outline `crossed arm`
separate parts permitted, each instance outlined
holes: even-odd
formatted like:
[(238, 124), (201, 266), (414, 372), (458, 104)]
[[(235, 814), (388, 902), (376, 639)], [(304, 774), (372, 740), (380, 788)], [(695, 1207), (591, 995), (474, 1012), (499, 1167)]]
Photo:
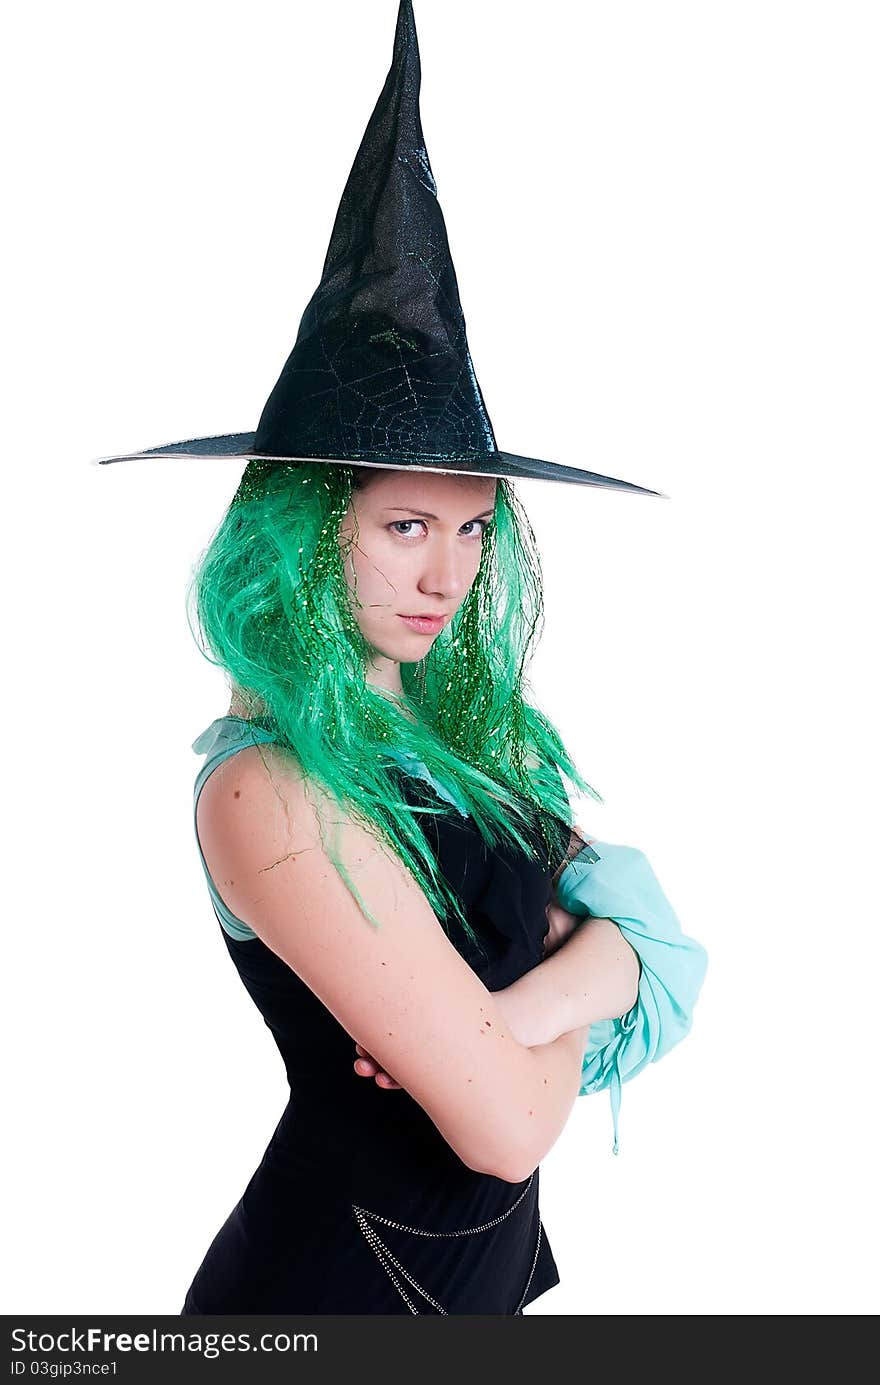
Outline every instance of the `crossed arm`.
[[(559, 905), (554, 888), (571, 852), (552, 880), (552, 896), (546, 912), (550, 926), (545, 941), (544, 960), (509, 986), (493, 993), (516, 1040), (529, 1048), (555, 1041), (559, 1036), (597, 1021), (624, 1016), (637, 1000), (640, 964), (637, 955), (611, 919), (573, 916)], [(357, 1043), (354, 1069), (359, 1076), (373, 1077), (382, 1088), (397, 1089), (400, 1085)], [(572, 851), (577, 840), (572, 836)]]

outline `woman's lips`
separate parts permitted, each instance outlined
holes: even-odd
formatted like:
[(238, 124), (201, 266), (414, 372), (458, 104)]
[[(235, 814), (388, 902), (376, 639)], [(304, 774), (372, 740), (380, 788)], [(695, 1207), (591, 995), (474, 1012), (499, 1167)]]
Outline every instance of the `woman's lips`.
[(416, 616), (404, 616), (399, 617), (412, 629), (424, 634), (435, 634), (443, 627), (448, 620), (448, 616), (431, 617), (431, 618)]

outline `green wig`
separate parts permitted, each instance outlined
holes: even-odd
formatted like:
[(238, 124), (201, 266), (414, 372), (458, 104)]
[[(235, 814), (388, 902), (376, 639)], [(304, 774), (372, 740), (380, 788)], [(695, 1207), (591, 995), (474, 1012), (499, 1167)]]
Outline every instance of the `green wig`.
[[(418, 816), (458, 811), (439, 798), (414, 807), (402, 796), (391, 746), (417, 758), (439, 784), (450, 783), (489, 848), (511, 838), (534, 860), (558, 869), (571, 843), (571, 809), (562, 776), (600, 803), (602, 797), (581, 777), (551, 722), (524, 698), (524, 673), (543, 613), (541, 569), (533, 532), (507, 478), (498, 479), (494, 513), (482, 539), (480, 567), (465, 600), (420, 662), (400, 664), (404, 701), (365, 681), (370, 651), (355, 617), (356, 598), (345, 578), (346, 539), (339, 532), (354, 493), (366, 483), (371, 471), (351, 464), (250, 461), (231, 504), (195, 568), (186, 594), (190, 628), (206, 659), (224, 669), (258, 724), (292, 753), (306, 781), (314, 780), (353, 818), (393, 850), (417, 882), (445, 928), (451, 908), (472, 941), (478, 943), (453, 890), (442, 877)], [(327, 853), (368, 920), (378, 927), (333, 847)]]

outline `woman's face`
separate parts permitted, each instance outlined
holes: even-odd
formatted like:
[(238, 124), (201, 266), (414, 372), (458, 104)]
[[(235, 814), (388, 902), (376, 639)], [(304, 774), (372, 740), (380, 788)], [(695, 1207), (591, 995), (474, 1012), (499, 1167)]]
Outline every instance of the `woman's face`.
[[(483, 532), (493, 513), (497, 481), (492, 478), (374, 469), (363, 488), (355, 491), (339, 531), (348, 588), (353, 595), (352, 607), (362, 633), (378, 658), (374, 660), (375, 682), (390, 678), (389, 686), (399, 687), (399, 669), (390, 670), (385, 661), (414, 663), (426, 656), (437, 634), (462, 605), (480, 567)], [(443, 617), (423, 626), (409, 617)]]

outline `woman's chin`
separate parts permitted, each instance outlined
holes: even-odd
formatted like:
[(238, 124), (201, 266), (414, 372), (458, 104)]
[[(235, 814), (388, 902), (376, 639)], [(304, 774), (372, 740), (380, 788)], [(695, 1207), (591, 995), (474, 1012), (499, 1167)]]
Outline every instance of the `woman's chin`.
[(397, 663), (413, 664), (423, 659), (432, 646), (437, 637), (437, 633), (426, 634), (411, 630), (405, 630), (402, 637), (379, 639), (367, 637), (375, 659)]

